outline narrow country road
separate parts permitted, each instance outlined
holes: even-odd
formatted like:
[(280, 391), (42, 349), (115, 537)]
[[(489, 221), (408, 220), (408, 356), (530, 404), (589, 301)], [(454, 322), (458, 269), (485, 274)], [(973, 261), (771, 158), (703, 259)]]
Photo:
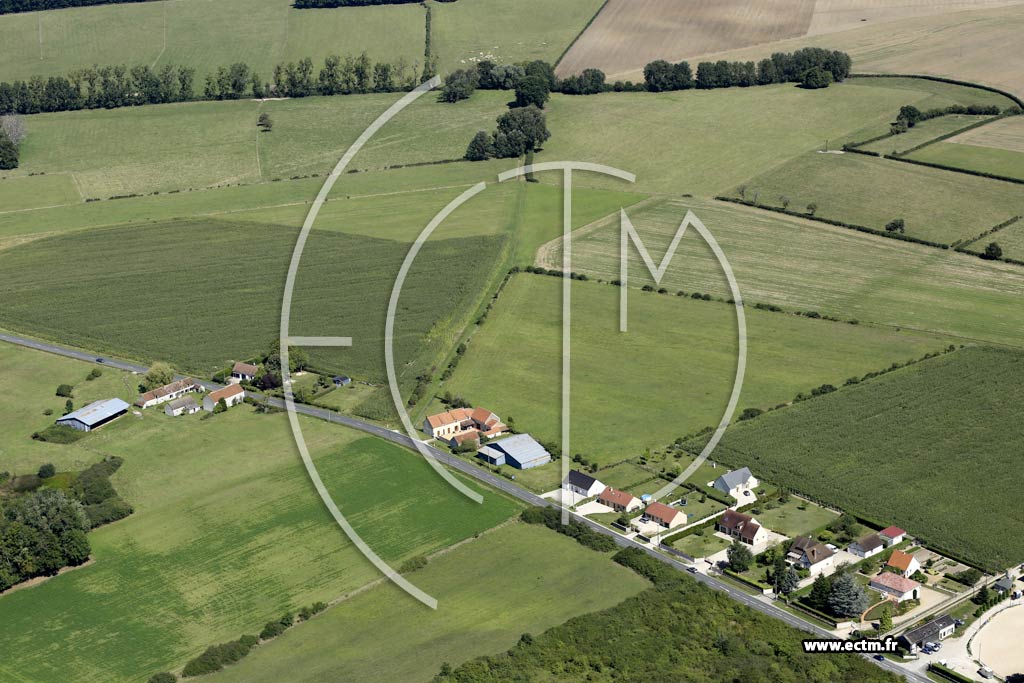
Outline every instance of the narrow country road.
[[(834, 639), (833, 634), (817, 625), (714, 577), (699, 573), (692, 573), (691, 578), (711, 588), (725, 593), (734, 600), (762, 613), (780, 620), (790, 626), (807, 632), (815, 638)], [(435, 447), (427, 445), (432, 455), (445, 465), (528, 504), (536, 506), (555, 506), (556, 504), (488, 471), (471, 464)], [(7, 333), (0, 332), (0, 340), (14, 344), (79, 360), (95, 363), (131, 372), (144, 373), (148, 368), (137, 364)], [(296, 403), (295, 411), (300, 414), (353, 428), (415, 450), (417, 446), (408, 435), (325, 409)], [(665, 555), (648, 546), (623, 536), (587, 518), (572, 514), (573, 518), (597, 532), (611, 537), (619, 546), (636, 548), (656, 559), (681, 571), (686, 571), (688, 565)], [(880, 661), (864, 657), (881, 668), (915, 683), (931, 683), (930, 679), (887, 659)], [(286, 407), (283, 399), (247, 392), (252, 397), (267, 400), (270, 405), (282, 409)], [(219, 389), (222, 385), (207, 381), (200, 381), (209, 390)]]

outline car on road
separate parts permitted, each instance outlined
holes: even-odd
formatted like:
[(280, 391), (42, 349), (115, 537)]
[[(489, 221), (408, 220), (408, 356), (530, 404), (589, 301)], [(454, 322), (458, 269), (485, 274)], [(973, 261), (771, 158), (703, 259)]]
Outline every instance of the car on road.
[(693, 574), (696, 574), (698, 570), (695, 566), (690, 566), (686, 568), (686, 571)]
[(881, 654), (875, 654), (873, 658), (878, 661), (885, 661), (885, 656)]
[(104, 363), (106, 362), (104, 358), (100, 357), (95, 358), (95, 362), (100, 363)]

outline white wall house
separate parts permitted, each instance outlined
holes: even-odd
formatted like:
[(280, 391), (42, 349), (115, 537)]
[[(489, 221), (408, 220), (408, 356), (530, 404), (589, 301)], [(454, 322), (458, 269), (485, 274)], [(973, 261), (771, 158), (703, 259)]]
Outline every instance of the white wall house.
[(595, 478), (576, 470), (570, 470), (566, 478), (562, 483), (562, 488), (585, 498), (589, 498), (599, 495), (607, 486)]
[(850, 544), (848, 548), (849, 552), (861, 558), (869, 558), (882, 552), (885, 548), (885, 544), (878, 534), (871, 533)]
[(203, 409), (209, 412), (213, 412), (219, 401), (223, 399), (226, 404), (229, 408), (243, 401), (245, 397), (245, 392), (239, 384), (233, 384), (210, 393), (203, 400)]
[(733, 497), (738, 500), (748, 497), (747, 493), (758, 487), (759, 482), (752, 474), (749, 468), (744, 467), (740, 469), (727, 472), (710, 484), (714, 488)]

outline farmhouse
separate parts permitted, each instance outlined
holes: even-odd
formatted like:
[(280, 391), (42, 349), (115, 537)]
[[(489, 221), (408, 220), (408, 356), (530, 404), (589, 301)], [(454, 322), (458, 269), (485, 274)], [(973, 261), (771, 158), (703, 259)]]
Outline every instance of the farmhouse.
[(189, 415), (193, 414), (199, 411), (200, 407), (192, 396), (185, 396), (168, 402), (164, 410), (168, 416), (176, 417), (184, 414)]
[(883, 572), (871, 580), (870, 587), (875, 589), (899, 603), (907, 600), (920, 598), (920, 584), (914, 580), (889, 572)]
[(259, 370), (258, 366), (252, 364), (241, 362), (236, 362), (232, 368), (231, 377), (236, 380), (250, 382), (255, 379)]
[(917, 628), (907, 631), (898, 638), (898, 643), (912, 653), (916, 653), (926, 642), (935, 642), (949, 637), (954, 633), (956, 625), (954, 619), (948, 615), (943, 615)]
[(738, 470), (729, 471), (722, 475), (712, 483), (713, 488), (729, 495), (738, 500), (759, 485), (758, 481), (752, 474), (749, 468), (745, 467)]
[(566, 478), (562, 483), (562, 488), (566, 490), (587, 498), (595, 496), (601, 493), (607, 486), (595, 478), (576, 470), (570, 470)]
[(123, 400), (116, 398), (112, 398), (91, 403), (56, 420), (56, 424), (67, 426), (80, 431), (92, 431), (116, 419), (127, 412), (130, 406)]
[(878, 534), (872, 533), (866, 535), (849, 545), (848, 549), (850, 553), (862, 558), (866, 558), (871, 557), (883, 551), (885, 547), (884, 543)]
[(628, 513), (638, 509), (642, 506), (641, 500), (626, 492), (609, 487), (606, 487), (602, 493), (598, 496), (598, 502), (609, 507), (618, 512), (623, 512)]
[(546, 464), (552, 460), (547, 450), (528, 434), (517, 434), (497, 442), (489, 443), (479, 450), (478, 456), (493, 465), (501, 465), (506, 464), (514, 468), (522, 470), (536, 467)]
[(210, 393), (203, 400), (203, 409), (209, 412), (213, 412), (219, 401), (223, 400), (229, 408), (243, 401), (245, 393), (241, 386), (237, 384), (233, 384)]
[(887, 569), (895, 570), (899, 574), (905, 577), (909, 577), (920, 570), (921, 566), (918, 560), (912, 555), (899, 550), (895, 550), (885, 564)]
[(458, 435), (470, 432), (479, 440), (481, 435), (491, 438), (505, 433), (508, 429), (501, 421), (499, 417), (490, 411), (483, 408), (459, 408), (429, 416), (424, 421), (423, 431), (432, 437), (446, 441), (454, 447), (460, 443), (454, 438)]
[(729, 509), (716, 521), (716, 530), (737, 539), (749, 545), (755, 545), (767, 540), (767, 531), (751, 516)]
[(177, 399), (191, 392), (198, 392), (202, 391), (202, 386), (195, 380), (190, 378), (186, 378), (171, 383), (145, 393), (141, 394), (135, 405), (143, 409)]
[(900, 543), (905, 539), (906, 531), (896, 526), (890, 526), (880, 532), (879, 535), (886, 544), (888, 546), (892, 546)]
[(808, 536), (801, 536), (793, 541), (786, 557), (790, 563), (799, 567), (809, 570), (812, 575), (820, 573), (833, 565), (835, 553), (830, 548)]
[(647, 507), (644, 513), (645, 518), (658, 524), (665, 528), (670, 529), (685, 523), (687, 518), (686, 514), (679, 510), (659, 502), (652, 502)]

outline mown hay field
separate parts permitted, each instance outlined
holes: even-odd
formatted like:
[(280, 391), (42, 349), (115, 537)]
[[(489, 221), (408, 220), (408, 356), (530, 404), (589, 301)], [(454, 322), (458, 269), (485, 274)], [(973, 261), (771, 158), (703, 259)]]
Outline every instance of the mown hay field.
[[(984, 261), (956, 252), (902, 242), (732, 204), (691, 199), (661, 199), (627, 212), (655, 262), (659, 263), (687, 211), (692, 209), (716, 238), (730, 262), (748, 307), (758, 303), (774, 304), (790, 311), (816, 311), (824, 315), (901, 328), (912, 328), (961, 339), (982, 340), (1024, 348), (1019, 302), (1024, 292), (1024, 272), (1018, 266)], [(691, 229), (683, 239), (660, 284), (672, 291), (701, 292), (727, 299), (730, 295), (718, 263), (699, 236)], [(620, 228), (617, 216), (574, 234), (574, 269), (605, 280), (619, 279)], [(655, 285), (634, 248), (630, 247), (629, 286)], [(541, 265), (560, 268), (560, 245), (554, 244), (541, 249)], [(1010, 233), (1004, 231), (992, 238), (1002, 242)]]
[(241, 663), (208, 678), (211, 683), (268, 683), (286, 680), (380, 680), (428, 683), (445, 662), (456, 664), (477, 655), (490, 654), (512, 647), (523, 633), (538, 634), (575, 616), (610, 608), (648, 586), (645, 580), (601, 555), (542, 527), (515, 524), (495, 530), (432, 561), (409, 578), (439, 599), (439, 610), (419, 608), (391, 584), (385, 584), (350, 599), (256, 651)]
[(999, 149), (994, 147), (948, 142), (939, 142), (911, 153), (907, 158), (968, 170), (1024, 180), (1024, 152)]
[(897, 154), (926, 143), (938, 137), (956, 132), (961, 129), (989, 118), (984, 116), (956, 115), (947, 115), (918, 123), (906, 132), (862, 145), (859, 149), (885, 154)]
[(949, 142), (966, 144), (1024, 153), (1024, 117), (1016, 116), (1004, 118), (991, 124), (967, 131), (949, 139)]
[(927, 541), (986, 566), (999, 569), (1024, 561), (1024, 546), (1018, 534), (991, 534), (991, 520), (998, 519), (1010, 530), (1024, 524), (1015, 478), (992, 475), (1007, 468), (1024, 434), (1016, 417), (1024, 383), (1024, 356), (1020, 352), (976, 347), (963, 349), (755, 419), (730, 429), (717, 449), (715, 457), (728, 464), (748, 466), (768, 479), (884, 524), (894, 523)]
[(1003, 256), (1024, 261), (1024, 222), (1019, 221), (994, 234), (983, 237), (967, 246), (970, 250), (983, 251), (986, 245), (994, 241), (1003, 249)]
[[(618, 288), (594, 282), (572, 283), (572, 453), (582, 453), (597, 463), (608, 464), (644, 453), (645, 448), (659, 448), (688, 433), (718, 422), (725, 407), (735, 374), (737, 349), (735, 311), (731, 305), (635, 291), (629, 300), (629, 332), (618, 333)], [(560, 432), (561, 280), (552, 277), (523, 274), (511, 279), (483, 326), (476, 333), (454, 375), (442, 388), (514, 419), (517, 428), (545, 441), (558, 442)], [(946, 342), (927, 334), (840, 323), (748, 310), (749, 350), (747, 372), (740, 407), (771, 407), (823, 383), (840, 383), (848, 377), (942, 348)]]
[[(329, 601), (380, 578), (377, 572), (345, 537), (310, 486), (284, 415), (258, 415), (244, 405), (210, 419), (166, 417), (160, 409), (146, 410), (141, 418), (129, 415), (53, 455), (56, 448), (31, 441), (17, 411), (4, 414), (4, 424), (23, 424), (16, 447), (0, 456), (0, 469), (26, 472), (49, 460), (62, 467), (95, 462), (105, 453), (125, 458), (113, 484), (136, 510), (129, 518), (90, 533), (94, 562), (35, 587), (0, 596), (0, 638), (21, 656), (0, 662), (0, 679), (49, 683), (98, 683), (145, 680), (157, 671), (177, 668), (212, 644), (259, 631), (263, 623), (316, 601)], [(435, 552), (501, 523), (518, 511), (517, 504), (484, 490), (481, 506), (450, 488), (422, 459), (391, 444), (324, 422), (300, 418), (306, 441), (324, 481), (357, 531), (389, 562), (399, 564), (411, 557)], [(52, 398), (53, 387), (33, 380), (84, 375), (92, 365), (7, 346), (5, 371), (23, 403), (39, 406)], [(99, 380), (111, 391), (121, 382), (121, 374), (107, 367)], [(36, 375), (40, 365), (54, 367)]]

